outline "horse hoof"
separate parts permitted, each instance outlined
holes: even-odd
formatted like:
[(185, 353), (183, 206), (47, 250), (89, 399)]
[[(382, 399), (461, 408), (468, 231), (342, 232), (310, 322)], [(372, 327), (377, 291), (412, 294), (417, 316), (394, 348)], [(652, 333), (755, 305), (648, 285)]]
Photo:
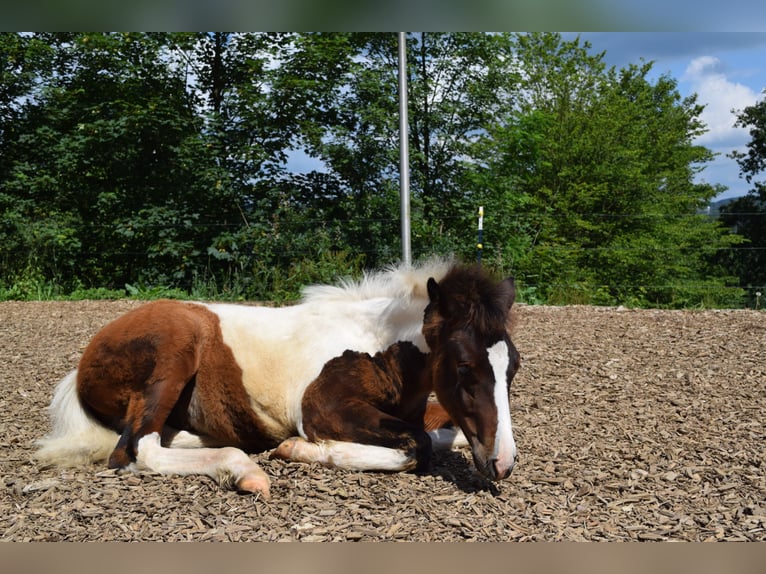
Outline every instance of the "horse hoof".
[(298, 443), (303, 440), (299, 437), (292, 437), (285, 440), (281, 443), (278, 446), (269, 456), (270, 459), (291, 460)]
[(268, 477), (259, 475), (246, 475), (238, 480), (236, 484), (237, 491), (248, 492), (261, 495), (266, 500), (270, 500), (270, 482)]
[(129, 456), (125, 448), (116, 448), (110, 455), (108, 461), (108, 468), (113, 469), (121, 469), (127, 467), (133, 462)]

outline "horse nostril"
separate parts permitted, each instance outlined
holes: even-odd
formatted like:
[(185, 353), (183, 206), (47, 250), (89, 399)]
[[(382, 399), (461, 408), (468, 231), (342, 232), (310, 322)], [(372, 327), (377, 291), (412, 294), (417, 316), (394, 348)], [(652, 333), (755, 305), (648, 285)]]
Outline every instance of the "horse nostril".
[(491, 471), (492, 469), (493, 480), (497, 481), (505, 479), (509, 477), (516, 463), (516, 459), (514, 459), (508, 467), (504, 468), (498, 465), (499, 460), (495, 459), (491, 461)]

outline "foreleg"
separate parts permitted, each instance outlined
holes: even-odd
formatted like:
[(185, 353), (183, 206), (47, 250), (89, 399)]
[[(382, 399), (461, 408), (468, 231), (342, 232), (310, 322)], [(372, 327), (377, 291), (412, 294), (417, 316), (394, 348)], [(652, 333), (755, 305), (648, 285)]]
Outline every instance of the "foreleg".
[(292, 437), (282, 442), (271, 454), (270, 458), (280, 459), (308, 463), (317, 462), (327, 466), (362, 471), (406, 471), (415, 469), (418, 464), (417, 459), (401, 450), (373, 445), (333, 440), (321, 440), (317, 442), (310, 442), (300, 437)]
[(282, 442), (270, 457), (303, 462), (319, 462), (326, 465), (355, 470), (405, 471), (410, 470), (424, 471), (429, 468), (432, 449), (430, 437), (422, 428), (381, 411), (370, 404), (355, 402), (342, 409), (338, 408), (331, 413), (304, 413), (303, 428), (303, 437), (293, 437)]
[(424, 426), (430, 437), (432, 442), (432, 446), (435, 451), (439, 451), (450, 450), (456, 448), (470, 446), (464, 434), (460, 428), (454, 425), (449, 415), (440, 403), (432, 400), (426, 404), (426, 409), (424, 417)]

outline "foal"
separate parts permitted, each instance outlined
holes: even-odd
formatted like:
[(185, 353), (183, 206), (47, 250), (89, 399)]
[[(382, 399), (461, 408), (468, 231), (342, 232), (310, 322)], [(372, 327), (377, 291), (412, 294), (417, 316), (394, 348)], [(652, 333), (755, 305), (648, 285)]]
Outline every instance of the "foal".
[[(50, 408), (52, 431), (40, 441), (36, 457), (41, 463), (68, 466), (106, 460), (111, 468), (144, 468), (164, 474), (207, 474), (223, 485), (269, 496), (269, 478), (247, 454), (271, 450), (292, 437), (319, 439), (311, 425), (325, 417), (340, 429), (346, 417), (353, 418), (352, 429), (364, 427), (353, 412), (339, 406), (345, 400), (355, 400), (358, 384), (332, 390), (313, 384), (326, 364), (349, 349), (372, 356), (406, 340), (388, 352), (391, 373), (401, 364), (407, 385), (391, 414), (381, 414), (377, 427), (395, 433), (402, 424), (421, 426), (417, 438), (414, 455), (401, 454), (401, 446), (381, 446), (374, 429), (368, 437), (335, 430), (329, 437), (339, 444), (385, 450), (383, 468), (402, 469), (425, 464), (426, 441), (422, 419), (423, 400), (432, 388), (449, 416), (464, 432), (480, 472), (499, 479), (511, 472), (515, 454), (508, 403), (508, 386), (519, 362), (506, 327), (514, 292), (511, 279), (495, 284), (479, 270), (437, 260), (421, 267), (402, 267), (368, 275), (359, 282), (308, 288), (299, 304), (278, 308), (225, 304), (152, 301), (104, 325), (85, 349), (78, 366), (58, 383)], [(376, 466), (381, 451), (360, 450), (352, 455), (369, 467)], [(413, 347), (430, 352), (427, 368)], [(289, 444), (276, 451), (290, 453)], [(333, 413), (333, 402), (342, 413)]]

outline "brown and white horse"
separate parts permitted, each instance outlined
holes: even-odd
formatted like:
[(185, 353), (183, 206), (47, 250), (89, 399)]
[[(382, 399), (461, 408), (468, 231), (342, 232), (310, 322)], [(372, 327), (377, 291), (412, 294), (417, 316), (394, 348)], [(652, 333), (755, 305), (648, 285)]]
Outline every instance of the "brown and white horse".
[[(307, 288), (300, 304), (278, 308), (223, 304), (190, 303), (164, 300), (147, 303), (107, 324), (86, 347), (77, 369), (60, 380), (51, 404), (52, 432), (40, 441), (36, 456), (43, 464), (72, 465), (107, 459), (110, 468), (147, 469), (164, 474), (207, 474), (224, 485), (269, 496), (269, 479), (248, 455), (277, 447), (271, 456), (324, 463), (353, 469), (398, 470), (427, 467), (431, 448), (449, 448), (463, 440), (470, 444), (477, 469), (494, 481), (507, 477), (515, 463), (516, 449), (512, 434), (508, 391), (520, 358), (509, 336), (509, 320), (515, 292), (511, 278), (495, 283), (478, 268), (434, 262), (419, 268), (399, 268), (368, 275), (359, 282)], [(434, 391), (440, 403), (426, 403), (429, 392)]]

